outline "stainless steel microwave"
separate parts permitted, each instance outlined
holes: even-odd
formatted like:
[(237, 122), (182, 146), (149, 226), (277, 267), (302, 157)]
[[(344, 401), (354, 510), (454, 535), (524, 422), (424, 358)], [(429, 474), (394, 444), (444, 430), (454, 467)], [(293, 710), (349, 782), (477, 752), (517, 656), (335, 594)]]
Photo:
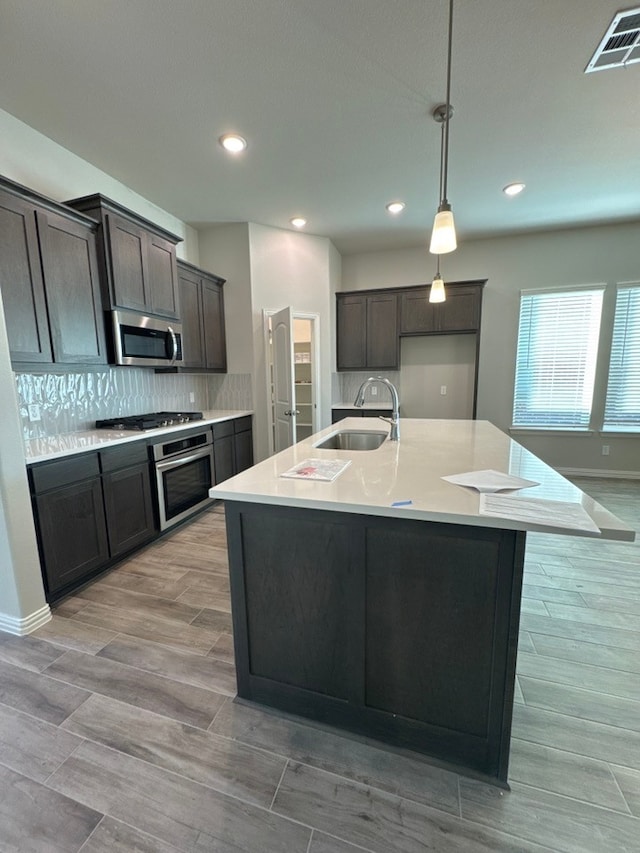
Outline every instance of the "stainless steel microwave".
[(167, 320), (122, 310), (112, 311), (114, 339), (115, 363), (119, 365), (159, 367), (179, 366), (183, 363), (182, 348), (182, 326), (179, 321)]

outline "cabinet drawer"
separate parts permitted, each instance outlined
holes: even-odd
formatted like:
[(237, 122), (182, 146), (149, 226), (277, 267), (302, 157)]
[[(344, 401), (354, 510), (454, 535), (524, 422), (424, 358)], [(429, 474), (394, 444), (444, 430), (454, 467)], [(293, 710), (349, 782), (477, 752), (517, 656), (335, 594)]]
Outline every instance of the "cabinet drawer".
[(332, 411), (332, 423), (335, 423), (345, 418), (352, 417), (362, 417), (362, 410), (356, 408), (352, 409), (340, 408), (333, 408)]
[(33, 492), (37, 494), (52, 489), (87, 479), (94, 476), (98, 476), (100, 472), (97, 452), (93, 452), (59, 460), (41, 463), (30, 467), (29, 472)]
[(101, 468), (103, 472), (113, 471), (133, 465), (144, 463), (148, 461), (148, 452), (146, 440), (127, 444), (123, 446), (110, 448), (100, 451)]
[(373, 418), (384, 417), (392, 417), (392, 409), (363, 409), (363, 417), (369, 417)]
[(231, 419), (223, 422), (213, 424), (213, 435), (214, 441), (230, 436), (234, 435), (234, 423)]
[(252, 416), (246, 416), (235, 419), (233, 422), (234, 428), (234, 432), (238, 433), (253, 429), (252, 428)]

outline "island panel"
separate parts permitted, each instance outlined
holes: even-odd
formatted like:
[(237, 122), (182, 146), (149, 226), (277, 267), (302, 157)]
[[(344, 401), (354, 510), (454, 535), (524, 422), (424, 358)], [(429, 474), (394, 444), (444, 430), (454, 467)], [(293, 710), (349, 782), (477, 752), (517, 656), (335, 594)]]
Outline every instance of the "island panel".
[(524, 532), (230, 501), (226, 505), (235, 647), (239, 697), (451, 762), (506, 787), (525, 536)]

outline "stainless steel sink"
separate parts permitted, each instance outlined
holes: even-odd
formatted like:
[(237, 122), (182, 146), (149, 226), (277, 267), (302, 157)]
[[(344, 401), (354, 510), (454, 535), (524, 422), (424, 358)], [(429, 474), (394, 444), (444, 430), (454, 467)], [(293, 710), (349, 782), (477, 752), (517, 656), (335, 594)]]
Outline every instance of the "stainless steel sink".
[(380, 447), (387, 438), (389, 433), (382, 431), (370, 431), (345, 430), (334, 433), (314, 446), (321, 449), (356, 450), (374, 450)]

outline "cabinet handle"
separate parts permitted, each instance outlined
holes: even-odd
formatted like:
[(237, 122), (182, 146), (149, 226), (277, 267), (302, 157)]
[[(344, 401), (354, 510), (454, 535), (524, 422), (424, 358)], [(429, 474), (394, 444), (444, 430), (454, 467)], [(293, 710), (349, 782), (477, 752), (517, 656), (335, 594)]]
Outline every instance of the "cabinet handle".
[(295, 409), (297, 410), (287, 410), (283, 413), (287, 416), (299, 415), (300, 414), (299, 410)]
[(167, 326), (172, 342), (172, 355), (170, 359), (171, 363), (175, 362), (178, 353), (177, 342), (176, 336), (174, 331), (171, 326)]

